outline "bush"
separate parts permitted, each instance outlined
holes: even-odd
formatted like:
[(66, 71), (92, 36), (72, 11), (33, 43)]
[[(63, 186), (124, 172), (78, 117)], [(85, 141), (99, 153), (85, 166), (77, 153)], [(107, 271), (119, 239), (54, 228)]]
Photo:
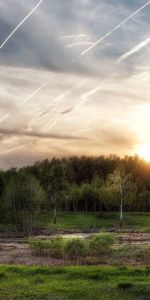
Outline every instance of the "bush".
[(30, 248), (32, 251), (33, 255), (38, 256), (48, 256), (56, 258), (62, 258), (64, 253), (64, 240), (60, 237), (56, 237), (48, 240), (44, 240), (32, 238), (29, 239), (29, 244)]
[(96, 236), (94, 236), (92, 237), (89, 242), (89, 251), (91, 255), (96, 255), (108, 253), (111, 251), (111, 246), (113, 245), (114, 241), (113, 237), (109, 234), (100, 234)]
[(70, 240), (66, 241), (65, 246), (65, 252), (67, 256), (69, 256), (70, 259), (78, 259), (78, 258), (86, 256), (86, 255), (88, 251), (88, 245), (86, 241), (82, 239), (76, 238), (72, 238), (74, 239), (68, 239)]
[(49, 239), (44, 240), (35, 238), (30, 238), (29, 240), (29, 244), (30, 248), (32, 251), (33, 255), (38, 256), (47, 256), (55, 258), (68, 258), (73, 260), (77, 260), (84, 257), (84, 259), (88, 256), (96, 257), (96, 256), (108, 253), (111, 251), (111, 247), (114, 241), (114, 240), (110, 234), (101, 234), (88, 239), (73, 238), (71, 239), (64, 239), (61, 237), (56, 237)]
[(43, 241), (40, 239), (33, 238), (29, 238), (28, 242), (29, 244), (29, 246), (32, 251), (33, 255), (38, 256), (44, 256), (44, 251), (46, 245), (47, 247), (46, 242), (48, 241)]
[(55, 237), (51, 239), (49, 244), (49, 248), (48, 249), (51, 257), (58, 258), (62, 258), (64, 255), (64, 239), (61, 237)]

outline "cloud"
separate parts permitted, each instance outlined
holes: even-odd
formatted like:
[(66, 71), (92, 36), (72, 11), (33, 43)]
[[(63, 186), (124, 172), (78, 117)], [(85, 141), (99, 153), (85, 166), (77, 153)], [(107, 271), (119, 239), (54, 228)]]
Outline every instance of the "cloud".
[(145, 47), (150, 43), (150, 38), (148, 38), (146, 39), (140, 43), (138, 44), (130, 50), (124, 54), (119, 58), (117, 62), (119, 63), (127, 59), (134, 54), (138, 52)]
[(141, 11), (145, 8), (150, 4), (150, 1), (148, 1), (134, 12), (131, 14), (116, 26), (111, 30), (108, 32), (94, 43), (89, 47), (85, 50), (81, 52), (81, 56), (85, 55), (88, 52), (93, 48), (95, 47), (103, 41), (115, 31), (118, 29), (127, 22), (135, 16)]
[(62, 116), (63, 115), (70, 113), (72, 110), (73, 112), (73, 107), (72, 107), (70, 108), (69, 108), (61, 112)]
[(2, 43), (0, 46), (0, 49), (2, 49), (9, 40), (15, 33), (26, 21), (36, 10), (42, 3), (44, 0), (40, 0), (37, 4), (25, 17), (13, 30), (8, 36)]
[[(42, 5), (14, 35), (0, 52), (0, 118), (1, 122), (0, 145), (0, 163), (2, 167), (30, 163), (37, 159), (48, 157), (75, 154), (79, 155), (84, 154), (94, 155), (116, 153), (120, 155), (127, 154), (134, 154), (134, 145), (137, 146), (141, 140), (149, 138), (149, 117), (145, 112), (149, 112), (148, 108), (144, 109), (140, 108), (149, 105), (150, 92), (149, 88), (150, 74), (148, 66), (150, 62), (149, 48), (144, 42), (149, 35), (149, 18), (150, 6), (145, 9), (116, 30), (101, 45), (84, 57), (80, 55), (86, 43), (93, 43), (116, 27), (116, 24), (121, 24), (139, 7), (146, 5), (146, 0), (106, 0), (78, 0), (74, 1), (62, 0), (54, 1), (43, 1)], [(34, 0), (8, 0), (0, 2), (1, 17), (0, 22), (0, 45), (5, 40), (13, 29), (35, 6), (38, 1)], [(113, 64), (123, 53), (129, 56), (124, 59), (124, 64)], [(142, 49), (140, 55), (133, 55)], [(132, 55), (132, 65), (128, 59)], [(144, 44), (139, 44), (142, 40)]]
[(6, 137), (11, 136), (32, 137), (40, 138), (45, 139), (57, 139), (64, 140), (62, 139), (68, 140), (66, 139), (73, 140), (77, 140), (81, 138), (79, 137), (72, 136), (66, 135), (62, 135), (64, 136), (57, 134), (51, 134), (43, 132), (28, 131), (24, 131), (15, 129), (8, 129), (0, 128), (0, 134)]

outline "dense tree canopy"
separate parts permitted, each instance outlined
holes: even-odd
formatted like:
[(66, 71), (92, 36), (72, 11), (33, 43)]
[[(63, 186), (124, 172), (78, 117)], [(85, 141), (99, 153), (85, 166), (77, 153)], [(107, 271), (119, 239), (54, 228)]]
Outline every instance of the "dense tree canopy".
[[(43, 212), (45, 211), (54, 212), (54, 224), (56, 221), (57, 210), (63, 210), (67, 212), (72, 211), (75, 213), (78, 211), (92, 211), (96, 212), (109, 211), (115, 211), (120, 209), (120, 202), (125, 211), (150, 211), (150, 164), (149, 164), (137, 157), (126, 157), (122, 159), (114, 155), (107, 157), (103, 156), (97, 157), (88, 157), (84, 156), (80, 157), (65, 157), (61, 159), (54, 158), (50, 160), (45, 160), (37, 162), (35, 164), (18, 169), (12, 168), (6, 171), (0, 170), (0, 223), (14, 224), (18, 228), (28, 231), (32, 231), (32, 220), (34, 216), (38, 211)], [(118, 172), (121, 165), (123, 172)]]

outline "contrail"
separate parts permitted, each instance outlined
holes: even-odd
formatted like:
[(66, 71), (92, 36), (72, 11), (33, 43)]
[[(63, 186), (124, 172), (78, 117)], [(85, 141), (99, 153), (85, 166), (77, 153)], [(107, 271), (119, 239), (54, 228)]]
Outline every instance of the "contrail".
[(87, 37), (87, 34), (75, 34), (73, 35), (69, 35), (61, 36), (60, 38), (65, 40), (68, 39), (78, 39)]
[(129, 57), (135, 53), (139, 51), (143, 48), (147, 46), (150, 42), (150, 38), (148, 38), (146, 39), (140, 43), (124, 54), (117, 60), (117, 63), (119, 63), (125, 60)]
[(34, 96), (40, 92), (48, 83), (49, 82), (46, 82), (42, 84), (38, 89), (28, 96), (20, 103), (16, 106), (19, 107), (26, 103)]
[(8, 41), (14, 34), (23, 24), (36, 10), (42, 3), (44, 0), (40, 0), (37, 5), (33, 7), (33, 8), (27, 15), (14, 29), (4, 41), (0, 46), (0, 48), (1, 50)]
[(110, 31), (104, 35), (104, 36), (99, 39), (89, 47), (80, 54), (82, 56), (86, 54), (88, 52), (93, 48), (96, 46), (109, 36), (115, 31), (123, 25), (132, 18), (136, 15), (142, 10), (150, 4), (150, 1), (148, 1), (128, 17), (125, 19)]
[(0, 123), (7, 119), (11, 114), (9, 113), (5, 115), (0, 119)]
[[(48, 110), (52, 105), (53, 107), (53, 104), (60, 100), (62, 100), (67, 97), (71, 95), (72, 93), (78, 89), (79, 89), (85, 85), (86, 85), (87, 81), (88, 82), (90, 81), (86, 79), (82, 83), (78, 84), (75, 88), (70, 89), (70, 90), (59, 95), (53, 99), (50, 103), (50, 104), (47, 105), (45, 110), (40, 110), (40, 112), (37, 112), (34, 116), (33, 114), (32, 120), (31, 120), (29, 125), (31, 126), (35, 124), (38, 120), (38, 123), (42, 118), (43, 120), (43, 113), (44, 115), (44, 116), (48, 116), (49, 112)], [(46, 126), (45, 124), (44, 128), (50, 127), (49, 126), (51, 123), (56, 121), (56, 118), (58, 121), (58, 116), (62, 116), (61, 115), (59, 112), (58, 114), (56, 114), (55, 118), (53, 118)]]
[(82, 133), (93, 130), (98, 129), (99, 129), (98, 125), (97, 127), (92, 127), (79, 130), (72, 132), (72, 134), (78, 134)]
[(87, 101), (89, 97), (90, 96), (96, 93), (100, 90), (101, 90), (102, 87), (100, 86), (99, 88), (99, 86), (95, 88), (86, 93), (82, 96), (81, 97), (81, 101), (75, 106), (74, 110), (80, 107), (86, 102), (87, 102)]
[[(94, 94), (100, 90), (101, 88), (102, 87), (97, 87), (85, 93), (81, 96), (81, 101), (77, 103), (78, 104), (74, 106), (66, 115), (69, 115), (70, 114), (77, 109), (87, 101), (89, 97), (90, 96)], [(58, 121), (64, 117), (65, 116), (61, 113), (58, 113), (55, 117), (55, 118), (50, 121), (43, 129), (46, 130), (48, 130), (52, 128)]]
[[(42, 84), (38, 89), (28, 96), (20, 103), (16, 105), (16, 108), (21, 106), (28, 102), (31, 98), (40, 92), (40, 90), (44, 88), (47, 84), (47, 82), (46, 82)], [(7, 113), (7, 114), (3, 116), (0, 120), (0, 124), (1, 123), (7, 119), (13, 114), (11, 113)]]
[(87, 41), (82, 41), (78, 42), (75, 42), (71, 44), (66, 45), (66, 48), (72, 48), (76, 46), (81, 46), (85, 45), (85, 46), (89, 45), (93, 45), (93, 42)]
[(13, 147), (9, 149), (7, 149), (0, 151), (0, 155), (3, 154), (13, 152), (13, 151), (24, 147), (26, 144), (21, 144), (23, 145), (19, 145), (15, 147)]

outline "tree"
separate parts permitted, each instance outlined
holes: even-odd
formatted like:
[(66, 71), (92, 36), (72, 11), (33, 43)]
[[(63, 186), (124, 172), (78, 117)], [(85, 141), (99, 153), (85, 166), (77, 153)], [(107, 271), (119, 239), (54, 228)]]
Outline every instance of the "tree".
[(18, 229), (30, 234), (32, 233), (33, 225), (33, 215), (37, 212), (40, 207), (42, 201), (43, 201), (45, 194), (38, 181), (34, 176), (26, 174), (19, 174), (19, 173), (14, 177), (10, 178), (5, 190), (4, 197), (7, 208), (7, 212), (9, 212), (9, 218), (13, 224), (15, 224)]
[(51, 168), (50, 176), (49, 180), (50, 180), (48, 188), (51, 202), (54, 210), (54, 219), (53, 223), (56, 224), (57, 212), (58, 207), (60, 199), (61, 199), (62, 193), (65, 188), (66, 184), (65, 179), (64, 165), (58, 160), (54, 160), (52, 165)]
[(101, 211), (103, 199), (102, 194), (102, 188), (104, 184), (104, 180), (99, 176), (96, 174), (94, 174), (91, 185), (92, 185), (93, 193), (94, 191), (95, 196), (93, 200), (93, 211), (96, 212), (96, 208), (98, 204), (99, 207), (100, 212)]
[(121, 166), (108, 176), (107, 185), (108, 183), (108, 190), (111, 191), (112, 195), (119, 199), (120, 203), (120, 227), (122, 227), (123, 223), (123, 204), (131, 202), (135, 198), (137, 189), (136, 184), (133, 180), (132, 175), (131, 173), (127, 174), (125, 172), (123, 167)]

